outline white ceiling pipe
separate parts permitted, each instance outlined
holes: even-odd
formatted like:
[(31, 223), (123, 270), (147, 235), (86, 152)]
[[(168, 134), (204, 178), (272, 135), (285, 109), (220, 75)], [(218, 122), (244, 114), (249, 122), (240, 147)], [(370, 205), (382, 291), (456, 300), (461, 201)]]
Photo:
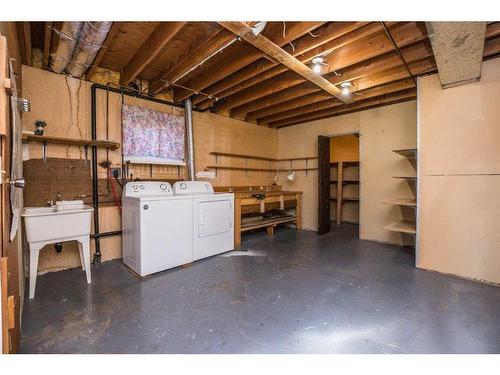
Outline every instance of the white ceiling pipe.
[(110, 30), (112, 22), (104, 21), (106, 22), (84, 22), (79, 32), (78, 41), (73, 53), (71, 61), (66, 69), (71, 76), (78, 78), (82, 76), (92, 64), (95, 58)]
[(55, 48), (50, 57), (50, 66), (51, 70), (57, 73), (61, 73), (65, 70), (73, 55), (77, 41), (79, 31), (82, 25), (82, 22), (64, 22), (61, 27), (61, 29), (54, 29), (53, 38), (53, 44)]

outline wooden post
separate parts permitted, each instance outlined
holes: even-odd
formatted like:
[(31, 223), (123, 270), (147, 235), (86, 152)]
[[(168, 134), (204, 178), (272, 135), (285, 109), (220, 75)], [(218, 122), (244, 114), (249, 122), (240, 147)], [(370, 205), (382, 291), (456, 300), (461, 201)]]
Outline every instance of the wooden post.
[(342, 210), (343, 178), (343, 162), (339, 161), (341, 162), (338, 162), (338, 168), (337, 189), (337, 204), (336, 217), (336, 221), (337, 225), (340, 225), (342, 220)]
[(271, 225), (266, 227), (267, 233), (267, 234), (272, 236), (273, 234), (274, 236), (274, 225)]
[(235, 198), (234, 217), (234, 244), (235, 248), (240, 248), (241, 246), (241, 199), (239, 198)]

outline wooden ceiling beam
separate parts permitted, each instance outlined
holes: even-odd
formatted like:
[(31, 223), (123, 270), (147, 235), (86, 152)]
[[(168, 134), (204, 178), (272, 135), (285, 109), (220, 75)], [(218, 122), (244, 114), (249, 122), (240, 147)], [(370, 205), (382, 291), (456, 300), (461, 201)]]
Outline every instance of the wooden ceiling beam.
[[(218, 81), (236, 72), (242, 68), (262, 58), (264, 55), (261, 51), (252, 47), (249, 52), (242, 54), (241, 48), (235, 48), (226, 50), (218, 56), (218, 57), (210, 66), (203, 70), (193, 77), (188, 77), (185, 82), (183, 80), (183, 85), (196, 90), (201, 91)], [(281, 22), (275, 24), (267, 25), (262, 34), (278, 45), (282, 46), (321, 26), (325, 22), (287, 22), (285, 36), (283, 39), (283, 26)], [(192, 92), (181, 88), (174, 89), (174, 101), (179, 102), (192, 95)], [(220, 65), (216, 62), (224, 62)]]
[(183, 57), (178, 64), (165, 72), (162, 73), (153, 80), (150, 89), (150, 94), (155, 95), (157, 94), (169, 86), (169, 84), (175, 82), (205, 60), (225, 46), (235, 40), (235, 35), (222, 28), (207, 38), (208, 39), (190, 54)]
[(48, 69), (49, 64), (50, 52), (52, 33), (53, 22), (45, 22), (44, 31), (44, 35), (43, 56), (43, 60), (42, 64), (44, 69)]
[[(381, 24), (377, 22), (366, 25), (316, 48), (310, 50), (306, 53), (298, 54), (298, 58), (305, 63), (309, 63), (314, 57), (325, 54), (328, 65), (323, 74), (331, 72), (334, 68), (338, 70), (343, 68), (342, 62), (337, 61), (335, 56), (341, 56), (344, 64), (349, 62), (345, 61), (351, 56), (355, 57), (357, 53), (364, 53), (363, 59), (370, 58), (367, 51), (372, 51), (373, 56), (379, 55), (388, 51), (394, 50), (394, 46), (387, 38)], [(427, 38), (426, 30), (424, 25), (414, 22), (402, 22), (398, 23), (388, 23), (389, 28), (398, 46), (404, 46), (424, 40)], [(256, 76), (252, 79), (239, 83), (238, 85), (218, 94), (219, 98), (227, 97), (262, 81), (285, 71), (285, 67), (277, 66), (265, 73)], [(206, 100), (198, 107), (204, 109), (210, 106), (212, 102)], [(354, 43), (361, 40), (365, 42), (365, 46), (360, 44), (354, 45)], [(347, 48), (352, 44), (354, 48)], [(226, 99), (226, 106), (230, 106)], [(350, 63), (350, 64), (359, 62), (359, 60)], [(332, 52), (336, 52), (329, 57)], [(245, 77), (239, 77), (241, 80)], [(373, 39), (369, 39), (370, 35)]]
[[(270, 78), (287, 70), (286, 67), (272, 63), (264, 59), (261, 59), (249, 65), (248, 65), (229, 76), (217, 82), (203, 91), (222, 98), (233, 94), (261, 81)], [(314, 36), (308, 33), (292, 43), (293, 47), (289, 44), (283, 46), (284, 50), (296, 57), (303, 62), (304, 61), (301, 55), (309, 51), (352, 32), (369, 23), (367, 22), (333, 22), (325, 25), (314, 31)], [(200, 96), (193, 99), (194, 106), (208, 100), (205, 97)], [(254, 81), (249, 79), (256, 77)], [(206, 104), (201, 107), (207, 107)]]
[(278, 46), (266, 38), (261, 35), (255, 35), (252, 31), (252, 29), (242, 22), (219, 22), (222, 26), (226, 28), (269, 55), (276, 59), (281, 63), (307, 80), (318, 86), (335, 97), (344, 102), (348, 101), (342, 94), (342, 92), (339, 88), (332, 84), (320, 75), (313, 72), (310, 68)]
[(500, 54), (500, 36), (497, 37), (488, 39), (485, 43), (484, 50), (484, 57), (487, 58), (491, 58), (496, 56)]
[(104, 58), (109, 49), (110, 46), (115, 37), (119, 32), (123, 22), (113, 22), (109, 32), (108, 33), (102, 46), (99, 50), (92, 64), (89, 68), (86, 73), (86, 78), (89, 79), (93, 74)]
[[(387, 37), (384, 31), (380, 31), (372, 35), (367, 36), (353, 43), (345, 45), (326, 57), (328, 65), (325, 69), (326, 74), (345, 68), (387, 53), (393, 51), (395, 47)], [(216, 106), (216, 111), (221, 112), (231, 109), (231, 115), (238, 115), (249, 108), (241, 107), (250, 102), (249, 98), (253, 97), (252, 101), (267, 96), (268, 92), (259, 90), (258, 87), (265, 87), (260, 85), (251, 87), (225, 99), (224, 104)], [(413, 23), (403, 23), (394, 25), (390, 28), (395, 41), (401, 46), (418, 42), (426, 39), (427, 37), (420, 27)], [(271, 79), (271, 81), (284, 83), (281, 74)], [(378, 25), (378, 29), (382, 29), (382, 25)], [(398, 64), (402, 64), (401, 59)], [(339, 83), (346, 80), (342, 79)]]
[(294, 125), (311, 121), (337, 116), (353, 112), (381, 106), (399, 103), (405, 101), (416, 99), (416, 89), (412, 87), (412, 89), (373, 98), (339, 106), (330, 109), (322, 110), (304, 115), (270, 123), (269, 126), (279, 128), (281, 127)]
[(126, 86), (141, 73), (146, 66), (156, 57), (173, 37), (179, 32), (181, 28), (185, 26), (186, 22), (161, 22), (153, 31), (151, 34), (125, 66), (121, 74), (120, 81), (122, 85)]
[(22, 63), (29, 66), (32, 66), (32, 50), (31, 35), (30, 22), (16, 22), (17, 29), (17, 33), (19, 41)]
[[(377, 58), (375, 63), (366, 65), (344, 72), (342, 76), (352, 81), (356, 91), (361, 90), (374, 90), (378, 87), (382, 87), (392, 85), (392, 82), (402, 82), (409, 76), (407, 72), (399, 62), (399, 57), (394, 55), (383, 59)], [(266, 117), (281, 113), (295, 108), (320, 101), (325, 100), (318, 92), (295, 98), (264, 109), (249, 113), (244, 119), (248, 121), (256, 121), (260, 122), (265, 121)], [(436, 67), (433, 58), (431, 54), (424, 53), (418, 56), (416, 55), (411, 56), (413, 61), (409, 64), (413, 74), (416, 75), (423, 74), (435, 71)], [(357, 100), (357, 95), (353, 97)]]
[[(343, 104), (330, 98), (325, 100), (319, 101), (287, 111), (268, 116), (259, 120), (259, 124), (267, 124), (281, 120), (302, 115), (324, 109), (336, 107)], [(376, 97), (410, 89), (415, 87), (413, 80), (410, 78), (405, 78), (405, 79), (378, 86), (357, 92), (357, 95), (353, 95), (353, 102), (357, 102)]]

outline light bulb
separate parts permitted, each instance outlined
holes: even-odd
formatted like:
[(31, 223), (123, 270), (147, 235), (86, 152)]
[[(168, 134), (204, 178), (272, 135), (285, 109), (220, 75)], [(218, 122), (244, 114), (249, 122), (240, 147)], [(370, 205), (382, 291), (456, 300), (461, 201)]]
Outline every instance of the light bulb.
[(345, 96), (349, 95), (349, 89), (348, 87), (344, 87), (343, 89), (342, 87), (342, 94)]
[(314, 73), (320, 73), (321, 71), (321, 66), (318, 62), (318, 64), (314, 64), (313, 67), (313, 69), (312, 69)]

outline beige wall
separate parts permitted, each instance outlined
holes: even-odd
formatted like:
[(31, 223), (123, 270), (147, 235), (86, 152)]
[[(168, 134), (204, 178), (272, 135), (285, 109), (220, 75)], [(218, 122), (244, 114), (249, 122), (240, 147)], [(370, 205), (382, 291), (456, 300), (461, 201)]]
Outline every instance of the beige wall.
[[(33, 130), (35, 120), (42, 119), (47, 122), (46, 135), (89, 139), (91, 134), (90, 88), (93, 83), (75, 79), (23, 65), (23, 97), (31, 99), (31, 111), (23, 116), (23, 129)], [(210, 113), (193, 112), (193, 116), (196, 171), (204, 170), (205, 166), (215, 164), (215, 157), (209, 154), (212, 150), (273, 157), (277, 157), (277, 130), (267, 128)], [(39, 269), (41, 272), (79, 266), (80, 262), (76, 247), (71, 244), (66, 244), (62, 253), (58, 254), (49, 246), (40, 253)], [(212, 180), (213, 185), (268, 185), (272, 183), (272, 174), (267, 172), (219, 171), (216, 179)], [(121, 120), (120, 111), (121, 95), (110, 92), (108, 121), (109, 125), (109, 140), (121, 142)], [(80, 146), (48, 145), (48, 157), (75, 159), (84, 159), (84, 152)], [(119, 210), (114, 207), (102, 207), (100, 211), (101, 231), (120, 230), (120, 220)], [(108, 237), (101, 240), (103, 260), (115, 259), (121, 257), (121, 237)], [(98, 105), (97, 117), (98, 123), (98, 138), (106, 139), (106, 92), (99, 90), (97, 95)], [(128, 104), (137, 105), (165, 112), (183, 115), (183, 109), (124, 96), (123, 100)], [(153, 166), (153, 178), (174, 179), (178, 177), (177, 167)], [(148, 165), (132, 165), (134, 177), (149, 178), (150, 170)], [(29, 158), (41, 158), (41, 144), (29, 144)], [(115, 167), (121, 164), (121, 150), (109, 152), (109, 159)], [(245, 160), (220, 158), (218, 164), (245, 166)], [(248, 161), (248, 166), (267, 167), (269, 163), (258, 161)], [(98, 161), (106, 160), (106, 150), (98, 150)], [(106, 178), (105, 169), (99, 168), (99, 178)]]
[[(361, 182), (360, 201), (360, 238), (395, 243), (402, 243), (401, 235), (388, 232), (382, 228), (389, 223), (402, 218), (399, 208), (382, 204), (389, 199), (411, 197), (411, 191), (407, 183), (393, 178), (391, 176), (411, 172), (412, 165), (391, 151), (394, 149), (416, 147), (416, 104), (412, 101), (331, 118), (306, 123), (295, 126), (278, 129), (278, 154), (280, 158), (317, 155), (317, 135), (332, 136), (360, 132), (360, 176)], [(304, 172), (298, 172), (296, 180), (292, 183), (282, 181), (284, 188), (304, 191), (303, 200), (303, 224), (305, 229), (317, 230), (317, 172), (309, 172), (307, 178)]]
[(419, 267), (479, 280), (500, 283), (500, 232), (499, 228), (500, 208), (500, 59), (483, 62), (480, 82), (442, 90), (437, 74), (419, 79), (420, 120), (419, 127), (419, 156), (420, 164), (419, 177), (420, 189), (417, 263)]

